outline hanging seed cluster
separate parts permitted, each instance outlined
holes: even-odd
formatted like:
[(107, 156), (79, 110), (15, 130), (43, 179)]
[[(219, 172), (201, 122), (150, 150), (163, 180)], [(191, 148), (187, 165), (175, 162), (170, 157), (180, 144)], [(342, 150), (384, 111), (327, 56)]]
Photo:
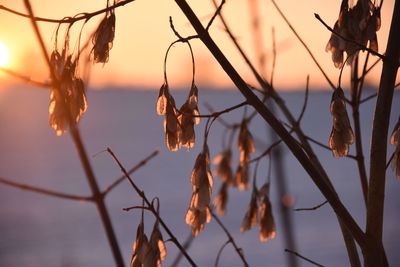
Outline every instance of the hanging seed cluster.
[[(378, 41), (376, 32), (380, 29), (381, 23), (380, 12), (380, 8), (375, 6), (375, 4), (370, 0), (358, 0), (355, 6), (349, 8), (348, 0), (343, 0), (341, 6), (339, 17), (334, 26), (334, 30), (326, 47), (326, 52), (330, 51), (332, 54), (332, 60), (334, 63), (335, 67), (340, 68), (343, 66), (343, 54), (345, 51), (348, 57), (347, 63), (352, 64), (353, 59), (361, 48), (360, 45), (365, 47), (369, 42), (369, 48), (378, 53)], [(346, 41), (339, 36), (345, 37), (346, 39), (355, 41), (356, 43)]]

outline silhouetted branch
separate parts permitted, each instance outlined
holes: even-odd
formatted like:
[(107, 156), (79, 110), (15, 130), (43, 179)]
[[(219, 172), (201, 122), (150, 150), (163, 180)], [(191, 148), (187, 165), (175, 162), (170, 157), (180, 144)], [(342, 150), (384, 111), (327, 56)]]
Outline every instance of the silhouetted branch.
[(365, 75), (367, 75), (372, 69), (376, 67), (379, 62), (381, 62), (381, 58), (378, 58), (371, 66), (366, 69)]
[(107, 148), (107, 152), (109, 153), (121, 170), (122, 172), (128, 180), (132, 187), (136, 192), (143, 200), (157, 219), (169, 236), (170, 236), (171, 240), (177, 247), (185, 257), (187, 259), (191, 266), (196, 266), (195, 262), (192, 259), (188, 254), (184, 248), (179, 242), (175, 236), (159, 215), (157, 211), (150, 202), (145, 195), (144, 191), (141, 190), (135, 183), (114, 153), (110, 148)]
[(297, 120), (297, 124), (299, 125), (305, 113), (308, 102), (309, 90), (309, 75), (307, 75), (306, 86), (305, 91), (305, 95), (303, 105), (299, 116)]
[(31, 79), (32, 78), (23, 75), (12, 70), (8, 69), (4, 67), (0, 67), (0, 70), (6, 73), (11, 76), (15, 77), (28, 83), (36, 86), (40, 88), (47, 89), (51, 87), (51, 84), (49, 83), (36, 81)]
[(217, 223), (223, 230), (227, 236), (228, 238), (228, 243), (231, 243), (234, 248), (242, 261), (244, 265), (244, 266), (248, 267), (249, 266), (246, 260), (242, 249), (238, 247), (235, 241), (232, 236), (228, 230), (224, 225), (220, 219), (214, 212), (215, 211), (211, 210), (212, 217), (214, 218)]
[[(132, 174), (133, 173), (145, 165), (153, 158), (159, 154), (159, 150), (156, 150), (153, 152), (148, 156), (142, 160), (128, 171), (128, 174)], [(124, 180), (125, 180), (125, 174), (117, 179), (105, 189), (102, 193), (103, 196), (105, 197), (113, 188), (117, 186)]]
[(206, 27), (207, 32), (208, 31), (216, 17), (221, 13), (222, 8), (225, 3), (225, 0), (222, 0), (220, 4), (216, 10), (212, 17), (208, 23)]
[(221, 246), (221, 247), (218, 252), (217, 255), (214, 266), (217, 267), (218, 267), (220, 256), (222, 253), (222, 252), (227, 245), (232, 241), (228, 240)]
[(271, 153), (274, 148), (279, 145), (282, 141), (280, 138), (279, 140), (278, 140), (270, 145), (263, 153), (256, 157), (250, 160), (249, 163), (257, 162), (258, 161), (262, 158)]
[(293, 254), (302, 259), (316, 266), (321, 267), (325, 267), (325, 266), (318, 263), (305, 257), (294, 251), (287, 249), (285, 249), (285, 253), (286, 252)]
[(208, 118), (217, 118), (223, 114), (226, 113), (230, 112), (234, 110), (242, 107), (248, 105), (248, 103), (249, 102), (245, 101), (241, 103), (231, 107), (225, 109), (220, 111), (214, 112), (210, 114), (206, 115), (193, 115), (193, 117)]
[(310, 208), (299, 208), (293, 210), (295, 211), (309, 211), (316, 210), (328, 203), (328, 201), (326, 201), (322, 202), (322, 203)]
[[(187, 238), (183, 244), (183, 248), (187, 251), (190, 247), (192, 243), (192, 242), (195, 238), (192, 233), (193, 232), (190, 232)], [(171, 267), (177, 267), (182, 258), (183, 255), (180, 251), (174, 260), (171, 265)]]
[(84, 201), (88, 201), (93, 202), (95, 198), (87, 196), (82, 196), (70, 194), (65, 193), (47, 189), (41, 187), (37, 187), (21, 183), (16, 182), (0, 177), (0, 183), (6, 185), (23, 190), (41, 194), (54, 197), (67, 199), (69, 200)]
[(377, 97), (377, 93), (375, 93), (361, 100), (360, 101), (359, 103), (362, 104)]
[(316, 58), (313, 54), (308, 46), (303, 40), (294, 28), (285, 15), (279, 7), (274, 0), (271, 0), (276, 9), (288, 26), (300, 42), (304, 47), (308, 53), (311, 57), (314, 62), (325, 78), (333, 90), (334, 89), (337, 88), (336, 87), (330, 79), (319, 63)]
[[(127, 4), (136, 1), (134, 0), (123, 0), (125, 1), (120, 1), (113, 5), (111, 5), (103, 9), (93, 12), (90, 13), (86, 12), (82, 12), (78, 15), (74, 16), (68, 16), (62, 19), (54, 19), (39, 17), (33, 17), (34, 22), (35, 21), (53, 23), (62, 24), (60, 23), (65, 23), (69, 24), (74, 23), (78, 21), (83, 20), (87, 21), (93, 17), (110, 11), (121, 6), (123, 6)], [(3, 10), (22, 17), (29, 18), (30, 18), (30, 15), (19, 12), (6, 7), (4, 5), (0, 5), (0, 10)]]
[(127, 207), (122, 209), (123, 211), (127, 211), (127, 212), (131, 210), (137, 209), (142, 210), (146, 210), (151, 212), (151, 208), (150, 207), (140, 206), (130, 206), (132, 207)]
[(329, 31), (345, 41), (357, 45), (361, 50), (366, 51), (367, 51), (373, 55), (377, 56), (378, 57), (383, 60), (385, 57), (385, 56), (361, 44), (356, 41), (343, 36), (332, 29), (317, 13), (314, 13), (315, 18), (323, 24)]

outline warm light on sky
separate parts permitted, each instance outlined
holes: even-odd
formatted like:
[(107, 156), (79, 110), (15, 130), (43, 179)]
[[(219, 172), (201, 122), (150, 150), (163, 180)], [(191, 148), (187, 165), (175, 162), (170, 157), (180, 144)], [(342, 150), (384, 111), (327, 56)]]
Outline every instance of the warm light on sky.
[[(98, 86), (118, 85), (123, 86), (144, 86), (158, 88), (163, 82), (163, 63), (166, 49), (176, 38), (169, 26), (169, 16), (172, 16), (176, 29), (184, 36), (194, 34), (193, 30), (183, 14), (173, 0), (137, 0), (116, 10), (116, 35), (108, 64), (91, 64), (91, 85)], [(305, 87), (306, 75), (310, 74), (312, 86), (318, 88), (328, 85), (304, 49), (278, 14), (269, 0), (258, 0), (258, 7), (263, 35), (262, 43), (267, 63), (266, 76), (269, 80), (272, 62), (272, 26), (275, 30), (277, 53), (274, 83), (278, 89)], [(328, 24), (333, 25), (337, 18), (341, 0), (279, 0), (279, 5), (315, 55), (334, 83), (338, 80), (339, 70), (334, 68), (330, 54), (325, 52), (325, 46), (331, 34), (314, 18), (314, 13), (318, 13)], [(29, 20), (0, 10), (0, 38), (9, 51), (9, 68), (36, 80), (45, 81), (49, 77)], [(255, 50), (249, 16), (249, 0), (227, 0), (222, 12), (238, 40), (256, 65)], [(107, 1), (91, 0), (84, 1), (72, 0), (36, 0), (31, 2), (36, 16), (59, 19), (83, 12), (91, 12), (104, 8)], [(217, 63), (199, 40), (192, 40), (196, 65), (196, 79), (199, 86), (214, 85), (228, 87), (233, 85)], [(168, 80), (173, 87), (189, 86), (191, 79), (191, 58), (186, 45), (178, 44), (172, 49), (168, 59)], [(255, 84), (252, 75), (223, 29), (220, 21), (216, 20), (211, 28), (211, 35), (228, 58), (248, 82)], [(383, 54), (386, 43), (389, 21), (393, 7), (394, 0), (386, 0), (382, 13), (382, 29), (378, 32), (379, 50)], [(189, 3), (205, 25), (214, 11), (211, 0), (190, 0)], [(54, 48), (54, 35), (58, 24), (39, 22), (49, 52)], [(103, 15), (90, 19), (83, 29), (83, 40), (85, 40), (98, 24)], [(0, 4), (26, 14), (23, 1), (3, 0)], [(72, 25), (70, 42), (71, 50), (76, 46), (79, 32), (82, 27), (82, 21)], [(376, 83), (379, 77), (379, 72), (375, 71), (369, 80)], [(21, 82), (14, 79), (6, 78), (2, 73), (0, 79), (7, 82)], [(66, 25), (60, 27), (59, 39), (63, 39)], [(0, 65), (2, 59), (0, 47)]]

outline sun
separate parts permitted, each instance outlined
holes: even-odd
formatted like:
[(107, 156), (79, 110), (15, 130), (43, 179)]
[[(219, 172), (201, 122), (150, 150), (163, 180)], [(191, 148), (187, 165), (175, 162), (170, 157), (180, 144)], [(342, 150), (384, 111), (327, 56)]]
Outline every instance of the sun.
[(0, 43), (0, 67), (6, 67), (8, 65), (9, 61), (9, 52), (7, 47), (1, 42)]

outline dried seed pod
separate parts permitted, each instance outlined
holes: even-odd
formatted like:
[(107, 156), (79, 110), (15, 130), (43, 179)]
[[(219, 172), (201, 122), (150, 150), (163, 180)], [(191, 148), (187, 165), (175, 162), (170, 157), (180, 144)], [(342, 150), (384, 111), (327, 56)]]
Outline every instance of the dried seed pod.
[[(340, 68), (343, 66), (343, 51), (348, 55), (347, 63), (350, 64), (353, 62), (353, 58), (357, 56), (358, 52), (361, 48), (360, 46), (354, 43), (355, 42), (364, 46), (369, 42), (369, 47), (376, 52), (378, 51), (378, 42), (376, 33), (380, 28), (381, 21), (380, 14), (380, 8), (376, 6), (369, 0), (363, 0), (357, 1), (356, 5), (349, 8), (348, 2), (347, 0), (343, 0), (340, 11), (339, 17), (334, 26), (334, 34), (333, 32), (325, 50), (332, 52), (332, 57), (335, 67)], [(349, 42), (338, 36), (335, 34), (338, 34), (347, 39), (355, 41), (353, 42)]]
[(272, 209), (271, 204), (269, 198), (269, 184), (267, 183), (260, 189), (259, 194), (260, 201), (259, 214), (260, 221), (259, 222), (260, 229), (259, 238), (261, 242), (266, 242), (271, 239), (275, 238), (276, 234), (274, 219), (272, 213)]
[(188, 150), (194, 147), (195, 141), (195, 136), (194, 125), (200, 122), (198, 106), (198, 89), (193, 83), (190, 92), (186, 101), (182, 106), (179, 111), (180, 114), (178, 118), (181, 126), (181, 145), (187, 148)]
[(258, 218), (258, 194), (256, 189), (254, 188), (251, 195), (251, 199), (247, 210), (242, 222), (242, 226), (241, 226), (240, 230), (242, 233), (246, 231), (251, 229), (253, 226), (257, 224)]
[(62, 135), (68, 128), (70, 123), (78, 123), (81, 117), (87, 108), (87, 104), (85, 90), (83, 81), (76, 76), (76, 62), (72, 62), (72, 56), (68, 54), (65, 47), (61, 55), (57, 50), (52, 52), (50, 62), (55, 74), (57, 80), (51, 90), (50, 96), (49, 113), (49, 123), (51, 127), (55, 129), (58, 136)]
[(226, 207), (228, 200), (228, 184), (224, 182), (223, 182), (219, 191), (215, 199), (214, 200), (214, 204), (216, 208), (217, 212), (217, 213), (219, 216), (223, 216), (224, 215), (226, 211)]
[(147, 252), (144, 256), (142, 263), (144, 265), (139, 265), (141, 266), (158, 267), (162, 267), (162, 260), (165, 260), (166, 256), (166, 247), (164, 242), (160, 231), (158, 227), (158, 223), (156, 222), (153, 228), (153, 230), (148, 243), (148, 247)]
[(95, 63), (100, 63), (98, 62), (104, 63), (108, 62), (109, 58), (109, 52), (113, 46), (113, 42), (115, 35), (115, 22), (116, 20), (113, 8), (111, 11), (106, 13), (105, 17), (103, 19), (100, 23), (92, 38), (93, 47), (92, 52)]
[(197, 236), (201, 231), (204, 227), (206, 223), (210, 222), (211, 218), (211, 213), (209, 208), (213, 184), (213, 178), (210, 169), (209, 155), (208, 146), (205, 144), (202, 152), (198, 156), (195, 163), (191, 176), (191, 181), (193, 194), (192, 195), (190, 203), (186, 216), (186, 223), (191, 225), (193, 235)]
[(247, 120), (243, 119), (240, 127), (240, 131), (238, 141), (238, 146), (240, 154), (240, 163), (242, 163), (247, 162), (250, 158), (250, 154), (254, 152), (255, 150), (253, 138), (249, 130), (247, 124)]
[(239, 164), (236, 171), (234, 181), (234, 186), (239, 188), (240, 191), (249, 189), (250, 181), (250, 171), (249, 167), (248, 162), (242, 162), (244, 163), (239, 163)]
[(336, 157), (348, 156), (349, 146), (354, 142), (354, 136), (349, 120), (346, 109), (346, 105), (343, 91), (341, 88), (337, 88), (333, 93), (331, 102), (330, 106), (330, 110), (333, 117), (333, 123), (331, 132), (329, 140), (329, 145), (335, 158)]
[(132, 247), (133, 253), (132, 259), (131, 260), (130, 267), (142, 267), (144, 263), (147, 253), (148, 255), (149, 249), (149, 243), (147, 237), (144, 232), (144, 225), (141, 221), (137, 229), (137, 232), (136, 239)]
[(231, 149), (226, 149), (215, 157), (212, 162), (217, 165), (216, 166), (214, 170), (215, 174), (225, 183), (229, 185), (229, 184), (233, 183), (233, 178), (231, 166), (231, 162), (232, 154)]

